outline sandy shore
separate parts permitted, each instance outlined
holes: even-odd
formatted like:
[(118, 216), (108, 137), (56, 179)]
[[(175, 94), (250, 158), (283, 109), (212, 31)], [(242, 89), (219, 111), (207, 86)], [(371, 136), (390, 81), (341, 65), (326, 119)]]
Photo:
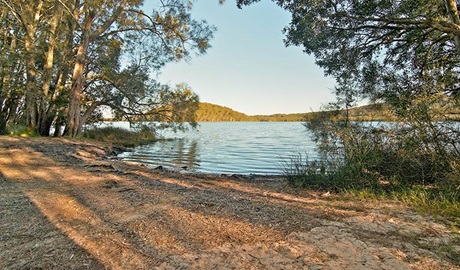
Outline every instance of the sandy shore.
[(262, 177), (252, 178), (186, 174), (156, 171), (146, 167), (107, 158), (110, 148), (99, 144), (47, 138), (22, 138), (0, 137), (0, 269), (460, 269), (460, 238), (447, 225), (430, 217), (420, 215), (401, 204), (393, 202), (350, 201), (340, 197), (306, 190), (293, 190), (281, 179)]

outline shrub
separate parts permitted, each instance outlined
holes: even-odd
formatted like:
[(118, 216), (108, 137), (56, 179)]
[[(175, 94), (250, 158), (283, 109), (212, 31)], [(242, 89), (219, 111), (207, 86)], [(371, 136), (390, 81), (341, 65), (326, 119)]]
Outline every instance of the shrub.
[(90, 128), (85, 130), (83, 136), (87, 138), (94, 139), (100, 141), (112, 143), (117, 145), (121, 145), (127, 147), (133, 147), (139, 145), (144, 144), (155, 141), (156, 139), (155, 133), (148, 127), (141, 127), (137, 129), (133, 130), (128, 130), (123, 128), (113, 127), (96, 127)]
[(348, 194), (360, 194), (365, 193), (372, 197), (379, 196), (389, 196), (408, 202), (414, 206), (429, 209), (439, 213), (445, 213), (459, 217), (460, 201), (460, 135), (458, 122), (440, 121), (433, 121), (429, 118), (422, 121), (420, 116), (416, 117), (411, 121), (387, 123), (365, 123), (349, 122), (329, 115), (323, 118), (320, 117), (306, 124), (307, 128), (312, 132), (314, 141), (318, 143), (320, 159), (315, 161), (299, 156), (293, 157), (285, 167), (284, 173), (288, 181), (296, 186), (337, 191), (344, 191)]
[(28, 128), (27, 128), (25, 124), (14, 124), (7, 126), (5, 132), (3, 133), (14, 136), (33, 137), (39, 136), (37, 132)]
[(324, 165), (323, 167), (319, 161), (313, 161), (309, 160), (307, 155), (303, 155), (299, 153), (299, 154), (291, 156), (288, 160), (284, 162), (282, 170), (288, 182), (292, 185), (298, 187), (307, 187), (320, 189), (324, 186), (324, 182), (327, 178), (325, 176)]

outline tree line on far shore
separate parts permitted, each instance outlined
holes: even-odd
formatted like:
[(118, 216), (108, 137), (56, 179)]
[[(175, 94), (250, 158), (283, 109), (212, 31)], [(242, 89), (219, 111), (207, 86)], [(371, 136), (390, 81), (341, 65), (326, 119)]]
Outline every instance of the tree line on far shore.
[[(338, 108), (322, 111), (303, 113), (260, 115), (249, 115), (239, 112), (227, 107), (209, 103), (201, 102), (195, 115), (196, 121), (199, 122), (307, 122), (326, 116), (339, 118), (345, 114), (347, 110)], [(379, 121), (383, 122), (398, 121), (398, 119), (391, 111), (388, 105), (381, 103), (348, 108), (348, 119), (351, 121)], [(460, 121), (460, 108), (454, 107), (449, 111), (447, 112), (452, 120)]]

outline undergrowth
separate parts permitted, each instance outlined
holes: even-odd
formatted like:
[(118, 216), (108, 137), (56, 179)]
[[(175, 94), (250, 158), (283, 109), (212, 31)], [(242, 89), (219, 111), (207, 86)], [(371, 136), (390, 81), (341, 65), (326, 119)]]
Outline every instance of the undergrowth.
[(151, 129), (147, 128), (141, 128), (134, 130), (128, 130), (123, 128), (113, 127), (95, 127), (84, 130), (83, 137), (99, 141), (106, 142), (126, 147), (132, 147), (152, 142), (156, 140), (155, 134)]
[(25, 124), (15, 124), (13, 125), (9, 125), (6, 130), (5, 135), (15, 136), (28, 137), (35, 137), (39, 136), (38, 132), (35, 130), (34, 130), (27, 128)]
[(298, 155), (290, 159), (284, 166), (284, 175), (287, 181), (293, 186), (300, 188), (307, 188), (315, 190), (335, 192), (343, 195), (352, 200), (368, 200), (372, 201), (389, 200), (397, 200), (415, 209), (420, 212), (446, 218), (455, 223), (455, 228), (460, 234), (460, 180), (450, 185), (408, 185), (404, 183), (396, 181), (392, 182), (376, 179), (371, 177), (363, 178), (363, 175), (356, 174), (354, 168), (347, 168), (346, 166), (335, 172), (327, 171), (326, 166), (316, 161), (310, 161), (305, 157)]
[(432, 125), (408, 126), (403, 124), (385, 125), (374, 127), (361, 123), (340, 123), (323, 121), (319, 123), (309, 123), (308, 127), (313, 132), (315, 141), (319, 144), (320, 158), (316, 160), (309, 160), (307, 156), (299, 154), (291, 157), (284, 165), (284, 174), (288, 182), (293, 186), (341, 193), (353, 199), (365, 199), (378, 200), (383, 199), (398, 200), (422, 212), (444, 217), (452, 221), (456, 224), (460, 224), (460, 161), (459, 146), (460, 138), (457, 124), (449, 126)]

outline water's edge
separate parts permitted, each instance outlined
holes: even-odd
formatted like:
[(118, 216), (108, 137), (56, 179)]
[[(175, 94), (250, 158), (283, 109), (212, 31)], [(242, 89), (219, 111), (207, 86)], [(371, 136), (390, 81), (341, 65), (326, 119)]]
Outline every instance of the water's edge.
[(300, 122), (207, 122), (200, 124), (197, 130), (193, 130), (182, 133), (165, 133), (164, 137), (173, 139), (161, 141), (150, 144), (136, 147), (117, 156), (123, 160), (144, 164), (152, 168), (161, 167), (167, 169), (199, 173), (248, 175), (252, 174), (263, 175), (281, 175), (291, 157), (298, 154), (307, 155), (314, 160), (317, 156), (316, 149), (306, 128)]

